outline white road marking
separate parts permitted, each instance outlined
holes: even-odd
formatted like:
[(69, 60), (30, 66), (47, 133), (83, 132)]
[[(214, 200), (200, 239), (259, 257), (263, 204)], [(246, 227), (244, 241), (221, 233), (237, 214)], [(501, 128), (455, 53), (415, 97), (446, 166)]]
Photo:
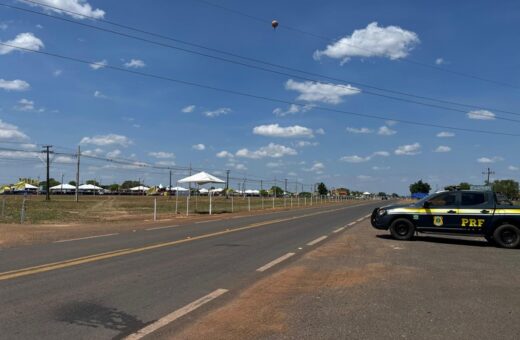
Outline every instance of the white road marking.
[(220, 221), (218, 220), (205, 220), (203, 221), (198, 221), (193, 223), (196, 224), (200, 224), (212, 222), (216, 221)]
[(308, 243), (307, 242), (307, 246), (312, 246), (326, 239), (328, 237), (325, 235), (323, 236), (322, 236)]
[(371, 214), (369, 214), (364, 217), (364, 218), (368, 218), (371, 217)]
[(145, 229), (146, 231), (150, 231), (164, 229), (178, 227), (178, 225), (170, 225), (172, 226), (167, 226), (157, 227)]
[(356, 222), (352, 222), (346, 225), (349, 227), (352, 226), (356, 224)]
[(132, 334), (124, 339), (131, 340), (137, 340), (142, 338), (150, 334), (174, 321), (208, 303), (220, 296), (224, 294), (229, 291), (226, 289), (217, 289), (211, 293), (181, 308), (171, 313), (151, 324)]
[(341, 227), (333, 231), (333, 233), (338, 233), (343, 230), (345, 229), (345, 227)]
[(256, 271), (261, 272), (262, 272), (272, 267), (289, 258), (295, 255), (295, 253), (288, 253), (276, 259), (257, 269)]
[(363, 221), (363, 218), (360, 218), (356, 220), (356, 222), (360, 222)]
[(107, 234), (101, 235), (91, 236), (79, 238), (70, 239), (54, 241), (53, 243), (59, 243), (75, 241), (82, 240), (97, 238), (106, 237), (120, 234), (118, 233), (110, 233), (112, 234)]

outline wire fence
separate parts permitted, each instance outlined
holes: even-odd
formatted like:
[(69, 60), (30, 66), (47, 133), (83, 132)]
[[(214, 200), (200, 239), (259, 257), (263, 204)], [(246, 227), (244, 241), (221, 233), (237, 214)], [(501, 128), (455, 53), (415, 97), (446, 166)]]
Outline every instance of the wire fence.
[[(60, 195), (53, 196), (51, 201), (46, 201), (44, 196), (38, 195), (8, 195), (0, 197), (0, 223), (16, 224), (47, 224), (103, 223), (118, 221), (155, 221), (206, 215), (210, 214), (210, 196), (111, 196), (107, 195), (82, 197), (79, 202), (75, 202), (74, 196)], [(304, 197), (298, 196), (272, 197), (216, 196), (211, 198), (211, 214), (243, 213), (248, 212), (287, 209), (294, 209), (315, 206), (351, 204), (357, 200), (353, 197), (340, 197), (318, 196)]]

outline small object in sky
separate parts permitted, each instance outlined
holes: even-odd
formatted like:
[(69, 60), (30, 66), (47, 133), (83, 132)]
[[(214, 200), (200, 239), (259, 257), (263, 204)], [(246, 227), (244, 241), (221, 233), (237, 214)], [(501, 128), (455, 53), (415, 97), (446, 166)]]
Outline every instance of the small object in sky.
[(274, 29), (276, 29), (277, 28), (279, 24), (277, 20), (273, 20), (271, 24), (273, 28)]

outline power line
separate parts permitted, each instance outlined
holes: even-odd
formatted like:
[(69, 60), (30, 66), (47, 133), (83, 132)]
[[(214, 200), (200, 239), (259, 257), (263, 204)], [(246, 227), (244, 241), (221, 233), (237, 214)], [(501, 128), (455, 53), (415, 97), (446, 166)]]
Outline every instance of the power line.
[[(34, 50), (0, 42), (0, 45), (20, 50), (39, 54), (84, 64), (102, 66), (105, 68), (128, 73), (154, 79), (162, 80), (195, 87), (246, 97), (252, 98), (260, 100), (291, 105), (295, 105), (302, 108), (306, 105), (296, 102), (275, 98), (227, 89), (173, 78), (165, 76), (127, 69), (115, 66), (101, 64), (96, 62), (86, 60), (54, 53)], [(495, 131), (484, 130), (456, 127), (430, 123), (426, 123), (382, 116), (375, 114), (367, 114), (330, 108), (318, 106), (313, 106), (313, 108), (322, 111), (335, 113), (344, 115), (355, 116), (385, 121), (392, 120), (400, 123), (419, 126), (430, 127), (459, 131), (495, 135), (499, 135), (516, 137), (520, 137), (520, 134)]]
[[(398, 60), (415, 65), (420, 66), (447, 73), (450, 73), (459, 76), (494, 84), (515, 89), (520, 89), (520, 87), (515, 85), (467, 73), (448, 69), (422, 62), (406, 57)], [(205, 0), (193, 0), (202, 3), (255, 20), (267, 24), (271, 23), (272, 19), (268, 19), (262, 18), (240, 11), (218, 4)], [(291, 26), (279, 22), (279, 26), (278, 27), (306, 35), (331, 43), (336, 42), (336, 39), (320, 35)], [(376, 52), (368, 48), (352, 44), (345, 44), (357, 49), (364, 50), (375, 54)], [(35, 3), (34, 1), (28, 1)]]
[[(42, 6), (87, 18), (126, 29), (195, 47), (249, 61), (269, 66), (287, 70), (342, 83), (346, 85), (352, 84), (361, 87), (368, 88), (374, 90), (408, 97), (423, 100), (475, 109), (487, 110), (520, 116), (520, 113), (500, 109), (457, 102), (388, 89), (372, 85), (311, 72), (237, 54), (193, 43), (151, 32), (146, 31), (110, 21), (100, 19), (52, 6), (43, 4), (33, 1), (27, 0), (27, 2), (38, 4)], [(316, 82), (321, 82), (321, 80), (305, 77), (298, 75), (266, 68), (259, 66), (220, 57), (184, 48), (163, 43), (125, 33), (80, 22), (16, 6), (0, 3), (1, 6), (34, 14), (47, 17), (85, 27), (113, 34), (163, 47), (174, 49), (180, 51), (245, 67), (275, 74)], [(456, 112), (466, 113), (466, 111), (450, 107), (413, 100), (360, 89), (349, 87), (350, 90), (370, 95), (403, 102)], [(520, 121), (501, 117), (494, 117), (498, 119), (519, 122)]]

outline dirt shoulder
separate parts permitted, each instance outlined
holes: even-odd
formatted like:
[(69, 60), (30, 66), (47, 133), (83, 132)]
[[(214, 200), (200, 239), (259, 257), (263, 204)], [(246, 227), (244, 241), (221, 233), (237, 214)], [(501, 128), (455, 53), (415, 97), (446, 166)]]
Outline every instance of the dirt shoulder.
[[(180, 329), (165, 329), (158, 334), (158, 338), (171, 339), (340, 339), (425, 338), (430, 339), (463, 338), (485, 339), (496, 336), (513, 339), (520, 331), (514, 315), (520, 314), (520, 297), (514, 292), (520, 281), (518, 253), (486, 246), (485, 241), (423, 237), (413, 242), (400, 242), (388, 238), (384, 232), (374, 230), (365, 221), (328, 242), (246, 289), (221, 307), (209, 312), (192, 322), (181, 323)], [(503, 320), (513, 327), (508, 329), (501, 327)], [(490, 275), (482, 275), (482, 268), (486, 268)], [(493, 318), (484, 324), (480, 320)], [(495, 265), (493, 271), (487, 267)], [(479, 263), (473, 260), (479, 257)]]

